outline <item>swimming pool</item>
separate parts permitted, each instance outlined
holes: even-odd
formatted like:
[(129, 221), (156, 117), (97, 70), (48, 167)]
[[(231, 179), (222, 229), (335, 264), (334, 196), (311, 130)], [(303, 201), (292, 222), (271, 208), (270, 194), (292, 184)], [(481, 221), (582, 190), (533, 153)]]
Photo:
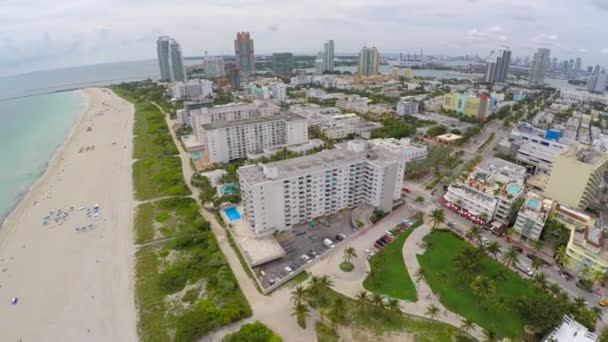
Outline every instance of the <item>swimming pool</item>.
[(230, 221), (232, 221), (239, 220), (241, 217), (236, 207), (232, 207), (224, 209), (224, 212)]
[(534, 199), (530, 199), (527, 204), (529, 208), (534, 209), (536, 209), (538, 206), (538, 200)]
[(507, 193), (510, 195), (514, 195), (518, 193), (519, 193), (520, 189), (521, 189), (519, 185), (515, 184), (509, 184), (507, 188)]
[(200, 152), (195, 152), (193, 153), (192, 154), (192, 159), (197, 160), (201, 158), (201, 156)]

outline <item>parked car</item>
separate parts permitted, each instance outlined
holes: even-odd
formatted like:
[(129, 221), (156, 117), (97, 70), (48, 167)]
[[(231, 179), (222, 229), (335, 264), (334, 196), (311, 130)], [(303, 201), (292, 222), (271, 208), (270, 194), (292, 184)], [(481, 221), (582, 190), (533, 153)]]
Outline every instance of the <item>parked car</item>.
[(569, 280), (573, 279), (573, 275), (565, 271), (561, 270), (559, 272), (560, 276), (561, 276), (565, 279), (569, 281)]
[(600, 300), (598, 304), (603, 307), (608, 306), (608, 300), (604, 299), (602, 300)]
[(333, 238), (335, 238), (335, 240), (339, 242), (344, 240), (344, 239), (341, 235), (337, 235)]
[(284, 271), (290, 274), (294, 272), (293, 271), (291, 267), (289, 266), (285, 266)]
[(328, 238), (325, 238), (324, 241), (323, 241), (326, 246), (332, 248), (335, 246), (332, 240)]
[(390, 231), (385, 231), (385, 234), (392, 237), (395, 235)]
[(308, 256), (312, 259), (316, 258), (318, 257), (318, 253), (317, 253), (313, 250), (309, 250), (307, 253)]
[(375, 241), (374, 248), (378, 249), (382, 249), (384, 246), (377, 241), (376, 243)]
[(384, 247), (385, 246), (389, 243), (388, 242), (384, 240), (380, 239), (376, 240), (376, 243), (378, 243)]
[(386, 239), (382, 237), (380, 238), (376, 241), (380, 241), (386, 245), (390, 242)]
[(305, 262), (309, 263), (311, 262), (311, 258), (307, 255), (306, 254), (302, 254), (301, 257)]
[(383, 238), (389, 242), (391, 242), (395, 239), (393, 237), (386, 234), (381, 237)]

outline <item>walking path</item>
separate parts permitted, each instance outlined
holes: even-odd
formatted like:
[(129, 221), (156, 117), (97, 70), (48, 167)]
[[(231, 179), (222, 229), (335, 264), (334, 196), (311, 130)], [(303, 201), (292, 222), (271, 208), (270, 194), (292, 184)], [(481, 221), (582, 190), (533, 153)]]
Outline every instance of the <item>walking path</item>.
[[(241, 325), (258, 320), (262, 322), (279, 335), (286, 341), (300, 342), (315, 341), (316, 337), (313, 321), (309, 318), (306, 330), (301, 329), (297, 324), (295, 318), (291, 316), (292, 306), (290, 300), (291, 289), (284, 286), (267, 296), (262, 295), (255, 286), (253, 281), (245, 272), (236, 253), (230, 245), (224, 228), (217, 222), (214, 213), (201, 208), (200, 212), (209, 223), (221, 250), (225, 256), (234, 274), (243, 293), (247, 299), (253, 311), (253, 316), (249, 318), (224, 327), (205, 337), (201, 341), (220, 341), (227, 334), (238, 330)], [(200, 190), (189, 183), (194, 172), (190, 164), (190, 154), (184, 150), (178, 139), (173, 128), (174, 121), (170, 119), (169, 115), (165, 115), (165, 119), (179, 152), (185, 182), (192, 192), (193, 197), (202, 208), (199, 198)], [(155, 105), (164, 113), (161, 107), (154, 103)]]

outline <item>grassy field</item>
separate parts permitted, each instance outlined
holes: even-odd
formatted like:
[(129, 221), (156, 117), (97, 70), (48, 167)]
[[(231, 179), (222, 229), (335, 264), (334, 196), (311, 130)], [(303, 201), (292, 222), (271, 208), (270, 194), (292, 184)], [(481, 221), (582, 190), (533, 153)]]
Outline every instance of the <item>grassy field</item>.
[(329, 326), (321, 321), (316, 321), (315, 324), (315, 330), (317, 337), (317, 341), (320, 342), (337, 342), (339, 341), (339, 337), (335, 331), (334, 329), (333, 329)]
[(419, 224), (415, 224), (406, 231), (399, 234), (393, 242), (368, 260), (372, 269), (372, 274), (367, 276), (363, 283), (364, 288), (372, 292), (400, 299), (416, 301), (417, 299), (415, 286), (405, 266), (403, 258), (403, 245), (408, 237)]
[(168, 133), (169, 131), (165, 121), (165, 115), (154, 105), (148, 102), (135, 102), (135, 112), (134, 135), (156, 134), (161, 133)]
[(134, 227), (135, 227), (135, 243), (142, 244), (156, 240), (168, 238), (176, 236), (178, 233), (194, 229), (199, 230), (207, 230), (210, 224), (202, 218), (198, 212), (199, 208), (194, 199), (186, 197), (176, 197), (143, 204), (137, 207), (136, 211)]
[(176, 239), (159, 246), (141, 248), (136, 254), (136, 302), (139, 314), (138, 331), (141, 341), (149, 342), (164, 341), (194, 341), (214, 330), (243, 318), (251, 316), (251, 309), (240, 289), (228, 264), (218, 246), (214, 236), (210, 231), (193, 231), (180, 233)]
[(158, 134), (140, 135), (134, 136), (133, 141), (134, 145), (133, 150), (133, 158), (138, 159), (142, 159), (176, 155), (179, 153), (177, 148), (174, 143), (170, 133), (160, 133)]
[(146, 200), (164, 196), (179, 196), (192, 194), (183, 180), (180, 157), (164, 157), (166, 158), (146, 159), (136, 161), (133, 165), (133, 182), (135, 193), (136, 200)]
[[(380, 337), (398, 332), (406, 332), (415, 336), (414, 341), (435, 342), (452, 342), (457, 337), (457, 341), (474, 341), (468, 336), (464, 336), (458, 328), (441, 322), (394, 312), (385, 309), (381, 309), (369, 303), (361, 305), (355, 300), (344, 296), (332, 290), (329, 290), (329, 300), (330, 304), (327, 307), (331, 308), (333, 303), (339, 298), (343, 300), (343, 306), (340, 311), (343, 317), (338, 323), (356, 331), (364, 332), (365, 335)], [(332, 341), (330, 333), (330, 338), (323, 341)]]
[(499, 336), (508, 337), (518, 337), (524, 332), (524, 322), (515, 308), (518, 299), (525, 296), (535, 296), (536, 290), (527, 282), (495, 260), (485, 256), (481, 257), (479, 274), (493, 280), (499, 271), (504, 272), (505, 279), (496, 282), (496, 297), (502, 297), (503, 302), (499, 305), (490, 299), (483, 298), (475, 294), (467, 281), (463, 280), (454, 259), (466, 246), (466, 242), (449, 232), (439, 231), (432, 233), (425, 238), (429, 246), (424, 255), (418, 257), (419, 262), (425, 273), (425, 277), (434, 293), (438, 295), (442, 304), (449, 310), (472, 320), (483, 328), (495, 331)]

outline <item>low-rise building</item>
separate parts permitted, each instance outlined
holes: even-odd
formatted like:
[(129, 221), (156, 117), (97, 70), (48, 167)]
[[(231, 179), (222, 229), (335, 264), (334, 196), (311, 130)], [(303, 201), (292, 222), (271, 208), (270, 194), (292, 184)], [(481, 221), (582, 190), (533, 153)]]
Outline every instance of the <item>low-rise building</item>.
[(402, 116), (404, 115), (408, 115), (417, 114), (419, 106), (417, 102), (413, 101), (409, 101), (405, 99), (401, 99), (397, 102), (396, 109), (397, 114)]
[(566, 205), (584, 210), (597, 198), (603, 178), (604, 172), (608, 165), (608, 154), (596, 151), (580, 145), (568, 148), (555, 157), (545, 192), (546, 196), (558, 202)]
[(369, 100), (365, 97), (362, 97), (358, 95), (354, 94), (355, 95), (347, 95), (336, 101), (336, 107), (340, 108), (344, 110), (354, 111), (360, 113), (364, 113), (368, 111), (368, 104)]
[(229, 121), (217, 121), (202, 125), (202, 140), (208, 153), (209, 163), (224, 163), (248, 158), (249, 154), (261, 154), (265, 149), (280, 146), (285, 146), (304, 143), (308, 141), (308, 127), (305, 118), (295, 114), (289, 113), (273, 116), (261, 116)]
[(532, 241), (538, 240), (543, 230), (545, 223), (553, 209), (553, 201), (546, 199), (539, 195), (533, 192), (528, 192), (520, 209), (516, 220), (513, 229), (521, 238)]
[(344, 114), (339, 114), (329, 115), (322, 123), (318, 125), (325, 135), (330, 138), (338, 140), (347, 138), (351, 135), (361, 136), (359, 137), (369, 138), (372, 131), (383, 126), (382, 124), (365, 120), (355, 113), (348, 113)]
[(450, 133), (445, 133), (447, 134), (440, 135), (435, 137), (438, 143), (445, 145), (452, 145), (454, 144), (462, 138), (462, 136)]
[(177, 82), (173, 84), (170, 88), (171, 96), (175, 99), (179, 100), (188, 98), (191, 99), (201, 97), (209, 97), (213, 95), (213, 82), (203, 79), (197, 79), (193, 80), (189, 80), (185, 82)]
[(403, 156), (383, 148), (371, 148), (363, 141), (351, 141), (335, 149), (322, 151), (311, 155), (271, 163), (245, 166), (238, 169), (239, 180), (242, 198), (243, 215), (257, 235), (265, 235), (290, 229), (296, 224), (309, 222), (318, 217), (330, 215), (344, 209), (353, 208), (361, 204), (367, 204), (385, 212), (391, 212), (396, 200), (400, 199), (405, 163)]
[(525, 168), (498, 158), (492, 158), (484, 162), (473, 171), (464, 182), (458, 181), (450, 185), (444, 197), (446, 201), (457, 206), (461, 210), (465, 210), (467, 214), (472, 215), (470, 218), (488, 222), (494, 219), (504, 224), (508, 223), (511, 216), (512, 207), (516, 200), (523, 195), (525, 175)]
[(412, 143), (410, 138), (403, 138), (399, 139), (391, 138), (387, 138), (383, 139), (374, 139), (367, 141), (371, 146), (380, 147), (386, 148), (394, 152), (402, 153), (405, 157), (406, 162), (421, 160), (427, 158), (428, 154), (427, 146), (425, 145)]
[(479, 118), (481, 121), (491, 114), (491, 99), (488, 95), (484, 94), (477, 96), (473, 95), (451, 94), (445, 94), (442, 109), (450, 111), (454, 111), (468, 117)]
[(598, 336), (590, 331), (584, 326), (569, 316), (564, 316), (560, 325), (558, 326), (543, 339), (542, 342), (594, 342), (598, 341)]

